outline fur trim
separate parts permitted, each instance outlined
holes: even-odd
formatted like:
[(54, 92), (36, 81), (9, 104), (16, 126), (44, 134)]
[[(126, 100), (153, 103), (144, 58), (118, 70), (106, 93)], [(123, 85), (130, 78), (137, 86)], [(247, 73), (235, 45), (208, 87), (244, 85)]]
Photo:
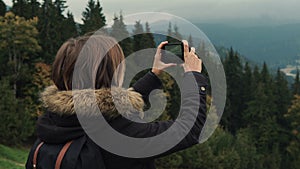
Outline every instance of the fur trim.
[[(142, 119), (144, 115), (143, 110), (144, 102), (141, 95), (132, 89), (127, 89), (119, 88), (115, 87), (110, 89), (108, 88), (103, 88), (96, 90), (89, 89), (68, 91), (59, 91), (55, 85), (48, 87), (41, 94), (41, 100), (45, 108), (50, 111), (62, 115), (68, 115), (75, 114), (75, 110), (78, 112), (84, 113), (84, 115), (93, 115), (99, 111), (103, 114), (107, 114), (110, 118), (114, 118), (120, 115), (125, 115), (127, 116), (135, 112), (139, 113), (139, 114)], [(74, 107), (74, 102), (76, 103)]]

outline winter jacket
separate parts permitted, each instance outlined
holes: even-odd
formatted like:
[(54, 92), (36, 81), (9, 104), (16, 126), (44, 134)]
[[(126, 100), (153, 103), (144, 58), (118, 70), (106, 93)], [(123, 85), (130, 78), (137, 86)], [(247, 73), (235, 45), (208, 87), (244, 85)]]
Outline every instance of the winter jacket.
[[(179, 116), (191, 116), (190, 105), (199, 104), (194, 101), (200, 98), (200, 104), (197, 115), (195, 116), (196, 120), (191, 130), (177, 145), (165, 152), (151, 157), (143, 158), (133, 158), (123, 157), (110, 152), (95, 144), (83, 129), (79, 121), (75, 112), (72, 91), (60, 91), (54, 86), (47, 87), (41, 95), (41, 100), (46, 111), (37, 121), (37, 133), (38, 139), (31, 149), (26, 166), (27, 169), (32, 169), (33, 154), (37, 146), (42, 140), (45, 144), (39, 151), (37, 158), (37, 169), (54, 169), (54, 164), (58, 153), (64, 144), (70, 140), (74, 140), (64, 157), (61, 165), (61, 169), (98, 169), (102, 168), (111, 169), (155, 169), (154, 159), (188, 148), (197, 144), (201, 131), (206, 119), (206, 94), (207, 80), (201, 73), (195, 72), (189, 72), (184, 74), (183, 83), (189, 79), (194, 77), (197, 81), (198, 93), (191, 93), (190, 89), (192, 84), (183, 84), (181, 101), (184, 108)], [(149, 72), (132, 86), (134, 90), (128, 90), (121, 88), (106, 89), (102, 88), (94, 91), (98, 106), (102, 114), (110, 125), (117, 131), (130, 137), (141, 138), (145, 138), (155, 136), (167, 130), (174, 122), (174, 120), (145, 123), (133, 122), (121, 115), (127, 114), (135, 115), (139, 118), (143, 116), (143, 112), (144, 102), (148, 97), (151, 91), (161, 88), (162, 84), (158, 77), (151, 72)], [(133, 107), (127, 107), (128, 100), (123, 100), (113, 99), (111, 91), (118, 95), (127, 95)], [(84, 94), (87, 90), (81, 90), (79, 95), (84, 100), (81, 104), (89, 104), (90, 98)], [(113, 101), (116, 101), (126, 109), (120, 112), (116, 111)]]

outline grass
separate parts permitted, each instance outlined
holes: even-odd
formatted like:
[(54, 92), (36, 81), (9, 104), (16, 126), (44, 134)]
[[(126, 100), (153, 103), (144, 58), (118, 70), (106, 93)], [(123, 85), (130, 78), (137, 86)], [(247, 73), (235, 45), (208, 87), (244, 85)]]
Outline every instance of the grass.
[(25, 167), (25, 165), (29, 151), (28, 149), (22, 148), (13, 148), (5, 146), (0, 144), (0, 169), (24, 169)]

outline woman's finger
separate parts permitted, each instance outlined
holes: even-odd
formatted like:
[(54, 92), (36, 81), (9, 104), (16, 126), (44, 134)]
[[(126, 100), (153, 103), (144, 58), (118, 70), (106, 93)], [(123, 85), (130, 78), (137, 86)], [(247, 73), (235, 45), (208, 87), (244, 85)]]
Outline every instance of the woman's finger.
[(191, 52), (194, 53), (195, 53), (195, 48), (193, 47), (191, 47)]
[(163, 41), (165, 42), (161, 42), (159, 46), (157, 48), (156, 56), (160, 58), (161, 58), (161, 49), (162, 49), (164, 45), (168, 44), (168, 41)]
[(188, 57), (189, 52), (189, 48), (188, 43), (186, 40), (182, 40), (184, 47), (184, 58)]
[(177, 66), (177, 64), (173, 63), (167, 63), (169, 64), (164, 64), (164, 68), (168, 68), (173, 66)]

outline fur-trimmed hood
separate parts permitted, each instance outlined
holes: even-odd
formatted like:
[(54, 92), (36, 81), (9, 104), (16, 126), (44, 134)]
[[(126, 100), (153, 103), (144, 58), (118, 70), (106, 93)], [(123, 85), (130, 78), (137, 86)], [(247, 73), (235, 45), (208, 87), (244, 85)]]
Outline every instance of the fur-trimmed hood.
[(143, 112), (144, 102), (141, 95), (132, 89), (127, 90), (122, 88), (112, 87), (114, 88), (103, 88), (96, 90), (90, 89), (67, 91), (59, 91), (55, 85), (48, 87), (41, 94), (41, 101), (43, 105), (47, 110), (60, 115), (71, 115), (77, 112), (86, 113), (86, 115), (92, 115), (100, 111), (104, 115), (106, 115), (111, 118), (115, 118), (121, 114), (127, 116), (133, 113), (138, 113), (142, 119), (144, 115)]

